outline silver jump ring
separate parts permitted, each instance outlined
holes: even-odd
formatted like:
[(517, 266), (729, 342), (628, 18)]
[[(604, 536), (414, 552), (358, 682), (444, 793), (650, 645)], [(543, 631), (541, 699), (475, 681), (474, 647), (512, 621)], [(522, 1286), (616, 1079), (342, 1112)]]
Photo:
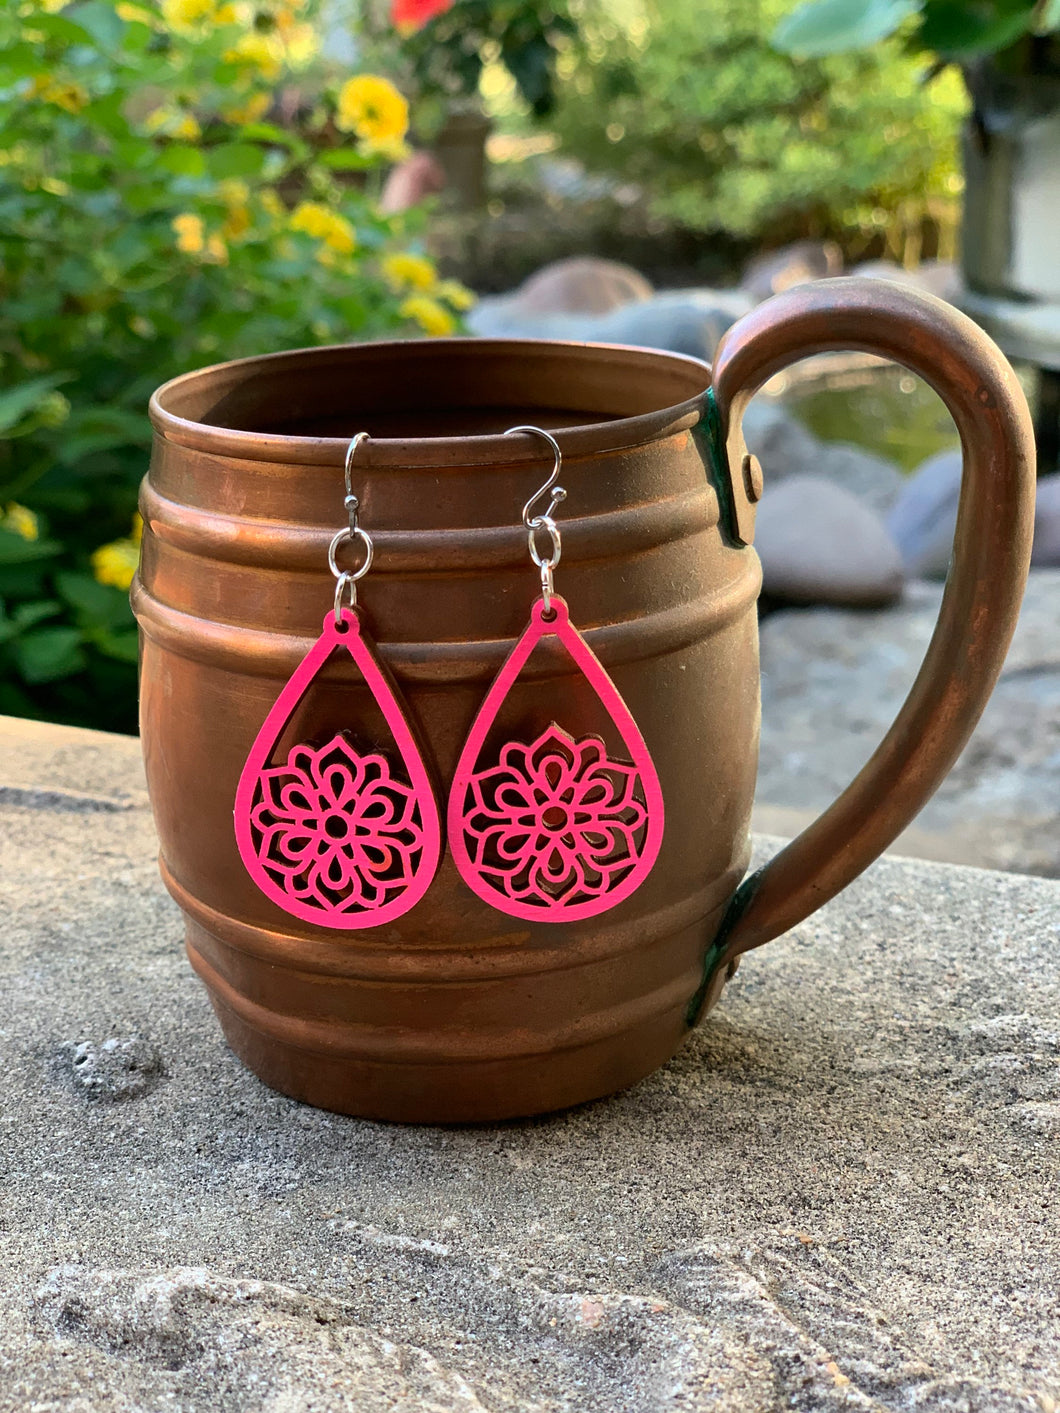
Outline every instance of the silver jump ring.
[[(346, 528), (339, 530), (331, 540), (328, 551), (328, 564), (334, 578), (346, 577), (350, 583), (356, 583), (370, 571), (374, 556), (373, 540), (363, 528), (358, 527), (352, 532)], [(356, 539), (364, 546), (365, 558), (359, 567), (351, 571), (340, 570), (336, 560), (336, 552), (342, 543), (353, 543)]]
[(551, 617), (552, 607), (552, 598), (554, 591), (554, 582), (552, 565), (546, 562), (541, 565), (541, 588), (543, 607), (546, 618)]
[[(527, 532), (527, 539), (530, 556), (534, 564), (539, 568), (552, 570), (559, 564), (562, 552), (562, 544), (559, 526), (548, 516), (535, 517)], [(539, 530), (546, 530), (551, 540), (551, 552), (546, 556), (542, 556), (537, 548), (536, 535)]]
[(349, 591), (349, 604), (351, 608), (355, 608), (357, 603), (357, 593), (356, 584), (349, 573), (343, 572), (337, 578), (334, 599), (334, 614), (336, 626), (342, 627), (342, 610), (343, 598), (347, 590)]

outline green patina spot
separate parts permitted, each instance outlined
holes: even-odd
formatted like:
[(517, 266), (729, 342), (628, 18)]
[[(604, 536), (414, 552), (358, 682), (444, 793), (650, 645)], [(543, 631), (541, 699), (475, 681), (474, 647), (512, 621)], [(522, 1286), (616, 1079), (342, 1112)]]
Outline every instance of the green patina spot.
[(737, 548), (743, 544), (738, 533), (725, 445), (721, 433), (720, 417), (718, 412), (713, 388), (708, 388), (703, 399), (703, 418), (692, 429), (692, 434), (703, 455), (710, 478), (718, 497), (722, 528), (732, 545)]
[(686, 1024), (690, 1027), (695, 1025), (718, 968), (732, 960), (725, 955), (729, 937), (736, 924), (742, 916), (754, 895), (765, 870), (760, 869), (746, 877), (733, 894), (714, 939), (704, 955), (702, 980), (689, 1004), (686, 1014)]

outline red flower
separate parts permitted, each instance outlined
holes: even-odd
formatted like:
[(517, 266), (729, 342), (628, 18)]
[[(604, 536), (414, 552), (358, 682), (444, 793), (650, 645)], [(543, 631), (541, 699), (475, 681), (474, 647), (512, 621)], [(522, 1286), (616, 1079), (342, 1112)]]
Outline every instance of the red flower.
[(455, 0), (391, 0), (391, 20), (396, 28), (407, 31), (419, 30), (433, 18), (451, 8)]

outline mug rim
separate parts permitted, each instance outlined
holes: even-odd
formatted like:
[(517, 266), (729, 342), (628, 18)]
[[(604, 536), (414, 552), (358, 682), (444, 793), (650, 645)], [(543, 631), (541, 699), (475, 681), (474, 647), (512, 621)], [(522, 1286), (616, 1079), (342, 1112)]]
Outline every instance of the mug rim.
[[(394, 360), (412, 351), (434, 357), (496, 359), (530, 351), (543, 358), (600, 355), (630, 371), (636, 364), (669, 365), (674, 373), (701, 384), (700, 390), (680, 401), (632, 415), (552, 429), (565, 460), (628, 449), (686, 430), (702, 420), (704, 396), (711, 383), (711, 364), (690, 355), (631, 345), (568, 340), (463, 337), (444, 339), (373, 340), (281, 350), (213, 364), (181, 374), (163, 383), (151, 396), (148, 416), (161, 439), (188, 448), (245, 460), (307, 465), (342, 465), (350, 439), (231, 428), (183, 416), (165, 405), (175, 397), (192, 392), (199, 385), (235, 386), (253, 369), (328, 361), (336, 355), (369, 354)], [(427, 437), (385, 438), (372, 436), (365, 448), (370, 466), (411, 468), (530, 463), (542, 460), (541, 446), (529, 436), (523, 444), (500, 432)]]

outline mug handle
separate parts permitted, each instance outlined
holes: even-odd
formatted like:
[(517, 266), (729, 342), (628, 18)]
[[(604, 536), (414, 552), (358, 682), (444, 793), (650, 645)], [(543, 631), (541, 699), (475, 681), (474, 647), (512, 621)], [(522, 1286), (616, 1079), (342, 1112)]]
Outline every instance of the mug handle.
[(714, 1003), (739, 956), (789, 930), (842, 890), (896, 839), (940, 784), (969, 738), (999, 675), (1016, 623), (1029, 565), (1035, 498), (1035, 446), (1029, 411), (1016, 377), (1001, 351), (971, 319), (941, 300), (886, 281), (854, 277), (828, 279), (784, 292), (754, 309), (727, 332), (717, 350), (707, 404), (710, 439), (734, 540), (747, 545), (753, 541), (755, 503), (761, 493), (761, 472), (742, 438), (742, 416), (751, 398), (771, 376), (796, 360), (824, 351), (857, 350), (882, 355), (918, 374), (939, 394), (956, 422), (963, 451), (963, 469), (953, 556), (934, 634), (913, 687), (882, 743), (855, 779), (828, 809), (761, 869), (746, 878), (736, 891), (705, 959), (703, 981), (688, 1011), (692, 1024)]

